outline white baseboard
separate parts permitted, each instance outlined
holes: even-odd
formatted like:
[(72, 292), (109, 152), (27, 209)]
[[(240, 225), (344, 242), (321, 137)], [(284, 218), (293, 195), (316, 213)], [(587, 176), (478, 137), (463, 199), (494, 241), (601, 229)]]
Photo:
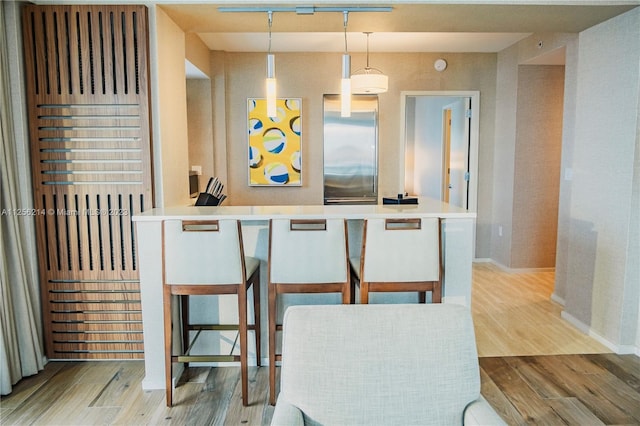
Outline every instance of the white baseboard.
[(164, 390), (165, 388), (165, 384), (164, 380), (152, 379), (154, 380), (148, 379), (146, 376), (142, 381), (141, 385), (143, 390), (145, 391), (156, 390)]
[(560, 297), (554, 292), (551, 295), (550, 299), (554, 302), (562, 306), (565, 306), (565, 299)]
[(510, 273), (525, 273), (548, 272), (555, 272), (555, 267), (541, 268), (512, 268), (508, 267), (493, 259), (489, 258), (475, 258), (472, 263), (490, 263), (496, 266), (505, 272)]
[(561, 311), (561, 317), (585, 334), (586, 334), (608, 348), (613, 352), (620, 355), (633, 354), (638, 355), (640, 352), (640, 348), (630, 345), (619, 345), (612, 342), (593, 330), (592, 328), (565, 311)]

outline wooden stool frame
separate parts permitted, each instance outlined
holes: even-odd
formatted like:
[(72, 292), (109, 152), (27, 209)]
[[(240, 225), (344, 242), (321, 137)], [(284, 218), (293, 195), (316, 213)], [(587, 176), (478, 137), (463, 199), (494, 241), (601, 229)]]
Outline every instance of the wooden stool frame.
[[(363, 233), (359, 276), (351, 275), (359, 281), (360, 291), (360, 303), (365, 304), (369, 303), (369, 292), (418, 292), (419, 303), (426, 303), (426, 292), (432, 292), (432, 303), (441, 303), (442, 299), (442, 286), (444, 279), (444, 272), (442, 252), (442, 222), (438, 218), (438, 227), (439, 279), (435, 281), (395, 282), (369, 282), (363, 280), (366, 251), (367, 227), (368, 221), (365, 219)], [(415, 229), (417, 230), (421, 229), (421, 218), (412, 218), (408, 219), (385, 219), (385, 231), (398, 231)]]
[[(172, 371), (173, 362), (185, 363), (188, 368), (188, 362), (241, 362), (242, 402), (244, 406), (248, 406), (248, 387), (247, 330), (255, 331), (257, 365), (261, 366), (260, 345), (260, 269), (259, 265), (250, 277), (246, 278), (245, 258), (242, 238), (241, 223), (237, 221), (242, 270), (243, 284), (217, 284), (213, 285), (199, 284), (167, 284), (165, 266), (165, 228), (163, 222), (162, 231), (162, 261), (165, 360), (166, 402), (168, 407), (173, 406)], [(189, 295), (227, 295), (236, 294), (238, 298), (239, 324), (189, 324)], [(189, 355), (191, 348), (203, 330), (213, 330), (217, 331), (238, 330), (240, 342), (240, 355)], [(182, 311), (181, 315), (183, 347), (179, 355), (174, 355), (172, 349), (172, 335), (173, 329), (171, 308), (172, 296), (180, 296)], [(218, 221), (183, 221), (183, 231), (217, 232)], [(247, 315), (247, 291), (253, 284), (254, 324), (248, 324)], [(193, 340), (189, 339), (189, 331), (198, 330)]]

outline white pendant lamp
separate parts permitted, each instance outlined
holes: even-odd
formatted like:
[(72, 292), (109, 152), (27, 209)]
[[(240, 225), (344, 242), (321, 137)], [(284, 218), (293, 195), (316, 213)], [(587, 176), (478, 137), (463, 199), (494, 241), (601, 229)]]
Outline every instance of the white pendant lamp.
[(272, 11), (268, 11), (269, 41), (267, 59), (266, 95), (267, 117), (277, 117), (276, 98), (276, 89), (275, 66), (275, 58), (273, 54), (271, 54), (271, 36), (272, 18), (273, 14)]
[(343, 11), (344, 21), (344, 29), (345, 51), (342, 57), (341, 99), (341, 117), (351, 117), (351, 79), (350, 72), (351, 59), (347, 47), (347, 33), (348, 11)]
[(369, 62), (369, 37), (372, 32), (365, 32), (367, 37), (366, 54), (366, 68), (356, 71), (351, 77), (351, 86), (352, 93), (363, 94), (374, 94), (383, 93), (388, 90), (388, 77), (382, 73), (379, 69), (370, 67)]

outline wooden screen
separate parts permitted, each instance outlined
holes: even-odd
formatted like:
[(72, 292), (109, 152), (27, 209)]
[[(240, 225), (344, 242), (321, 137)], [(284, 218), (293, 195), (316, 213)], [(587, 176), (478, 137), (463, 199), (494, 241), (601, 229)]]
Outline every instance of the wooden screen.
[(23, 12), (23, 30), (34, 198), (47, 356), (52, 359), (108, 359), (143, 358), (142, 322), (135, 234), (131, 216), (152, 207), (152, 196), (148, 72), (148, 38), (147, 11), (144, 6), (67, 6), (43, 6), (27, 5)]

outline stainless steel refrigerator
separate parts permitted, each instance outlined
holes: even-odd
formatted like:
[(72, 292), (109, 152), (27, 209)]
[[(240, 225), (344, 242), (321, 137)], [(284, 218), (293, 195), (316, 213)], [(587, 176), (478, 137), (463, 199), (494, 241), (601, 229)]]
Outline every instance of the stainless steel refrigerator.
[(341, 102), (340, 95), (324, 95), (324, 204), (377, 204), (378, 190), (378, 95), (352, 95), (351, 117), (341, 117)]

